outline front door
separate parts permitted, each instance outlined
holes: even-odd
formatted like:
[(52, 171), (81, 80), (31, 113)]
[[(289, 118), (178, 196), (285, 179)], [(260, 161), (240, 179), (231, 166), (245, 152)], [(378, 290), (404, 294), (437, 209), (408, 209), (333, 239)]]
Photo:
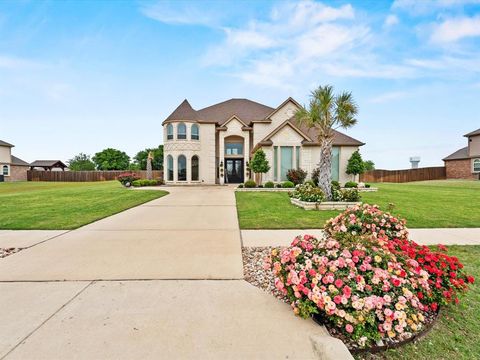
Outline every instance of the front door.
[(244, 176), (243, 159), (226, 159), (226, 183), (243, 183), (244, 181)]

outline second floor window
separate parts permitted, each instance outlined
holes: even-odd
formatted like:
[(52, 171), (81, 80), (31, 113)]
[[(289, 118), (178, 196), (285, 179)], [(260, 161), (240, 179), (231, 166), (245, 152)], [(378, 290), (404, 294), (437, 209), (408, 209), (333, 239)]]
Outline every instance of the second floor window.
[(177, 129), (177, 139), (185, 139), (187, 138), (186, 129), (186, 125), (183, 123), (179, 123)]
[(197, 124), (193, 124), (191, 128), (191, 139), (194, 140), (199, 140), (199, 126)]
[(168, 124), (167, 127), (167, 140), (173, 140), (174, 135), (173, 134), (173, 126), (172, 124)]

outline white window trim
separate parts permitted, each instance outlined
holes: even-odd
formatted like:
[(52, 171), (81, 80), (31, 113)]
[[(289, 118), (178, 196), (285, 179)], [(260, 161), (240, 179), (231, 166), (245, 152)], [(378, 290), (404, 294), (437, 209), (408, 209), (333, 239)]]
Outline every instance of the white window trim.
[(476, 161), (480, 162), (480, 158), (474, 158), (476, 159), (472, 159), (472, 173), (480, 173), (480, 170), (475, 170), (475, 163)]
[[(1, 175), (8, 177), (11, 175), (11, 170), (10, 165), (6, 164), (3, 164), (1, 169), (2, 171), (1, 170)], [(5, 175), (3, 171), (3, 170), (5, 166), (6, 166), (8, 170), (8, 174)]]

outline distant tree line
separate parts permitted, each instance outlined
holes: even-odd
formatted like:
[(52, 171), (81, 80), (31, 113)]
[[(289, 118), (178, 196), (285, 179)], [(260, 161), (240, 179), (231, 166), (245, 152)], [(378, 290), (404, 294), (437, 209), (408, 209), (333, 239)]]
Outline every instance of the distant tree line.
[(108, 148), (96, 153), (92, 156), (82, 153), (80, 153), (69, 160), (67, 162), (69, 169), (73, 171), (111, 170), (146, 170), (147, 164), (147, 158), (150, 151), (153, 155), (152, 168), (154, 170), (163, 170), (163, 145), (160, 145), (156, 148), (147, 148), (138, 152), (132, 159), (123, 151), (112, 148)]

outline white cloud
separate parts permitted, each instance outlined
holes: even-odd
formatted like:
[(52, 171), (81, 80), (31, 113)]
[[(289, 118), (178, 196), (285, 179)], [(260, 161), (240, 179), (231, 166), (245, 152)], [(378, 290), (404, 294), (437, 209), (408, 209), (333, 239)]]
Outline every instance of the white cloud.
[(435, 43), (449, 43), (453, 42), (469, 37), (476, 37), (480, 36), (480, 15), (473, 17), (464, 17), (452, 18), (448, 19), (437, 25), (435, 25), (430, 40)]
[(389, 102), (406, 97), (409, 94), (403, 91), (396, 91), (394, 92), (388, 92), (377, 96), (370, 99), (369, 101), (372, 103), (384, 103)]
[(146, 16), (153, 19), (167, 24), (176, 25), (193, 25), (216, 26), (221, 15), (210, 9), (206, 8), (206, 6), (197, 6), (200, 2), (189, 3), (180, 1), (174, 2), (160, 1), (153, 3), (148, 3), (148, 5), (141, 7), (140, 11)]
[(395, 0), (391, 7), (394, 10), (400, 10), (405, 11), (412, 15), (424, 15), (429, 14), (436, 11), (444, 9), (450, 9), (460, 7), (467, 5), (475, 4), (479, 4), (480, 0)]
[(397, 25), (399, 22), (399, 20), (397, 16), (392, 14), (390, 14), (385, 18), (384, 25), (386, 27), (391, 27)]

